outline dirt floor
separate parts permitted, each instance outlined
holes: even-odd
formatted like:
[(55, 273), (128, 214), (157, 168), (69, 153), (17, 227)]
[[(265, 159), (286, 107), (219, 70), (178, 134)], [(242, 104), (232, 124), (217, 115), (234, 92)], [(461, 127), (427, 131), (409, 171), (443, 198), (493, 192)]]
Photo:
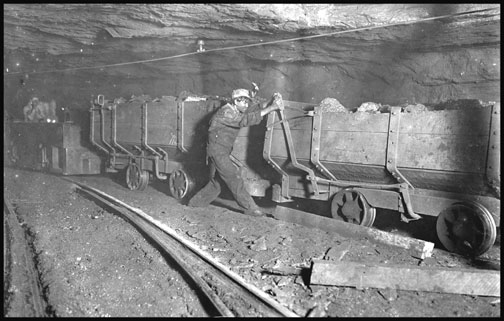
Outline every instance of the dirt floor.
[[(72, 189), (70, 184), (59, 176), (4, 167), (4, 197), (11, 201), (19, 224), (16, 228), (12, 217), (8, 218), (4, 214), (4, 280), (4, 316), (13, 317), (49, 316), (60, 317), (195, 317), (204, 316), (205, 308), (171, 263), (124, 219), (110, 210), (105, 209)], [(298, 268), (306, 272), (312, 259), (321, 259), (414, 266), (500, 270), (500, 241), (477, 261), (458, 256), (436, 248), (431, 258), (420, 260), (410, 256), (405, 250), (374, 244), (363, 238), (345, 238), (340, 235), (277, 220), (270, 217), (250, 217), (238, 212), (233, 201), (221, 199), (205, 209), (188, 208), (169, 196), (167, 184), (159, 182), (149, 185), (145, 191), (129, 191), (118, 175), (70, 177), (101, 190), (143, 211), (164, 223), (251, 283), (300, 316), (341, 317), (500, 317), (500, 298), (402, 290), (310, 285), (305, 274), (283, 276), (260, 273), (267, 268)], [(28, 260), (21, 255), (20, 234), (24, 233), (28, 242), (28, 250), (34, 253), (32, 263), (38, 276), (44, 305), (41, 312), (28, 303), (31, 284), (27, 280)], [(376, 218), (381, 228), (405, 235), (410, 233), (388, 213), (379, 213)], [(273, 210), (272, 204), (258, 200), (269, 211)], [(10, 219), (9, 233), (5, 233), (5, 221)]]

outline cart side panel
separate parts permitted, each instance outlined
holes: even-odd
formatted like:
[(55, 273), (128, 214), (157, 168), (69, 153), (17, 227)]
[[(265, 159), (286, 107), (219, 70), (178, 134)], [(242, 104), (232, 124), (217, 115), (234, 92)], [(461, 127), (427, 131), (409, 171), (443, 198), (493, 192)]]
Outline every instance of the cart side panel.
[(435, 170), (485, 174), (486, 158), (488, 149), (491, 108), (467, 108), (457, 110), (433, 111), (415, 114), (403, 113), (401, 117), (398, 157), (398, 166), (403, 167)]
[[(92, 129), (92, 133), (90, 133), (92, 141), (103, 148), (107, 149), (103, 142), (110, 144), (111, 140), (111, 111), (107, 109), (99, 109), (97, 108), (92, 111), (94, 119), (94, 121), (89, 125), (93, 127)], [(102, 133), (102, 120), (103, 122), (103, 136)]]
[[(116, 139), (122, 146), (133, 146), (131, 145), (141, 146), (142, 128), (142, 106), (143, 102), (139, 101), (134, 101), (116, 105)], [(109, 144), (111, 144), (111, 136), (112, 124), (111, 111), (106, 111), (105, 125), (105, 137)]]
[[(313, 110), (313, 105), (290, 101), (284, 101), (284, 115), (290, 129), (296, 157), (298, 161), (309, 161), (310, 157), (311, 142), (313, 123), (312, 117), (308, 117), (305, 115), (307, 110)], [(271, 158), (289, 159), (289, 151), (283, 125), (280, 121), (278, 114), (275, 114), (275, 122), (272, 127), (272, 139)]]
[(351, 133), (358, 132), (371, 134), (378, 133), (387, 133), (389, 124), (389, 113), (376, 113), (378, 114), (363, 112), (348, 113), (334, 112), (324, 112), (322, 119), (322, 130), (326, 131), (347, 132)]
[(72, 148), (81, 144), (80, 138), (80, 134), (81, 130), (79, 126), (71, 123), (50, 123), (46, 124), (44, 123), (39, 125), (38, 129), (42, 134), (40, 138), (44, 140), (46, 143), (50, 143), (54, 146), (61, 147), (68, 147)]
[(15, 166), (37, 170), (46, 170), (54, 173), (66, 175), (99, 174), (101, 170), (101, 160), (99, 156), (85, 147), (81, 146), (80, 133), (80, 126), (69, 123), (44, 123), (14, 122), (10, 124), (11, 137), (10, 148), (15, 155)]
[[(302, 130), (296, 130), (291, 128), (291, 134), (294, 146), (295, 153), (298, 161), (310, 159), (311, 133), (310, 131)], [(272, 157), (277, 158), (289, 158), (289, 152), (288, 147), (284, 133), (282, 129), (278, 129), (274, 128), (272, 136), (272, 146), (271, 153)]]
[[(172, 146), (176, 146), (177, 132), (177, 102), (175, 97), (170, 97), (164, 96), (161, 100), (149, 102), (147, 104), (147, 143), (151, 146), (164, 146), (168, 145)], [(140, 124), (142, 119), (137, 119)]]
[(322, 119), (322, 131), (320, 141), (320, 159), (323, 163), (325, 161), (369, 165), (384, 165), (386, 160), (386, 152), (388, 133), (388, 126), (389, 118), (388, 114), (350, 113), (324, 113)]
[(78, 175), (101, 174), (102, 160), (97, 154), (84, 147), (79, 148), (63, 148), (53, 149), (53, 152), (57, 152), (57, 157), (60, 163), (56, 163), (53, 158), (50, 171), (60, 173), (63, 175)]
[(209, 122), (215, 111), (220, 105), (219, 101), (211, 100), (199, 100), (197, 101), (183, 101), (183, 110), (179, 111), (183, 113), (183, 122), (182, 124), (183, 128), (178, 129), (183, 131), (182, 136), (183, 141), (182, 144), (185, 150), (192, 154), (202, 155), (206, 154), (206, 146), (208, 135)]
[(386, 159), (387, 133), (375, 132), (372, 133), (359, 131), (348, 132), (330, 131), (323, 131), (320, 144), (320, 158), (322, 162), (327, 161), (368, 165), (385, 165)]
[[(406, 113), (401, 113), (397, 156), (397, 167), (404, 168), (473, 173), (483, 174), (485, 170), (488, 145), (491, 108), (470, 108), (469, 109), (436, 111), (429, 111), (414, 114)], [(349, 114), (333, 113), (326, 113), (322, 119), (322, 128), (320, 157), (322, 161), (363, 164), (362, 165), (385, 165), (387, 154), (387, 143), (390, 135), (388, 125), (390, 114), (378, 114), (356, 113)]]
[(22, 122), (12, 122), (10, 125), (10, 146), (13, 163), (16, 167), (38, 170), (42, 169), (41, 162), (42, 162), (40, 146), (44, 143), (44, 139), (40, 132), (40, 128), (45, 124)]
[(145, 110), (143, 106), (146, 105), (147, 113), (146, 124), (147, 122), (147, 144), (154, 146), (176, 146), (177, 110), (177, 104), (174, 97), (165, 97), (156, 101), (144, 100), (140, 99), (116, 104), (115, 107), (109, 102), (107, 102), (101, 111), (94, 110), (94, 142), (107, 149), (101, 142), (101, 117), (103, 117), (104, 123), (104, 136), (105, 142), (113, 147), (117, 152), (121, 152), (120, 148), (114, 147), (113, 141), (113, 107), (115, 108), (116, 126), (115, 133), (117, 143), (131, 152), (139, 153), (133, 146), (142, 147), (142, 142)]
[[(181, 155), (195, 152), (204, 160), (208, 123), (211, 112), (209, 104), (204, 97), (195, 101), (180, 101), (176, 97), (168, 96), (153, 100), (147, 96), (140, 96), (129, 101), (115, 104), (110, 101), (106, 102), (101, 110), (95, 110), (93, 126), (94, 130), (93, 141), (110, 153), (111, 148), (107, 144), (111, 146), (118, 152), (124, 154), (124, 150), (114, 145), (113, 140), (114, 129), (113, 114), (115, 109), (115, 127), (116, 142), (121, 146), (134, 155), (139, 156), (139, 150), (145, 151), (145, 156), (159, 155), (162, 159), (166, 153), (170, 162), (174, 161), (179, 162), (186, 161), (187, 158), (201, 162), (201, 160)], [(103, 130), (105, 143), (102, 143), (101, 123), (103, 118), (104, 123)]]
[[(387, 161), (391, 158), (396, 161), (397, 169), (416, 187), (434, 190), (483, 195), (494, 195), (489, 184), (487, 171), (501, 161), (487, 160), (496, 158), (492, 151), (501, 147), (496, 139), (492, 142), (493, 127), (497, 127), (492, 117), (500, 116), (498, 109), (489, 107), (469, 108), (394, 114), (389, 113), (345, 112), (325, 112), (322, 116), (319, 156), (321, 164), (337, 179), (349, 181), (388, 184), (392, 184), (396, 182), (386, 168)], [(310, 153), (313, 148), (317, 148), (314, 132), (317, 125), (304, 118), (289, 121), (298, 161), (304, 165), (310, 162)], [(300, 185), (306, 173), (292, 169), (284, 131), (281, 124), (276, 121), (272, 134), (271, 157), (289, 176), (289, 185)], [(490, 179), (500, 184), (500, 175), (492, 174)], [(286, 109), (286, 119), (292, 118), (293, 111)], [(395, 145), (390, 144), (391, 138), (398, 140)], [(387, 149), (398, 145), (397, 151)]]

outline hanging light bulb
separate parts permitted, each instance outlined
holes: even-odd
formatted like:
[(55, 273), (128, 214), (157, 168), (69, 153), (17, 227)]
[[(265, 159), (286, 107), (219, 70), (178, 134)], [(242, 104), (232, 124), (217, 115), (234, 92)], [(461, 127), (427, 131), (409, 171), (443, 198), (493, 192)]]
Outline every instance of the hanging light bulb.
[(204, 41), (200, 39), (197, 43), (199, 47), (197, 51), (198, 52), (204, 52), (205, 50), (206, 49), (202, 47), (206, 44), (205, 43)]

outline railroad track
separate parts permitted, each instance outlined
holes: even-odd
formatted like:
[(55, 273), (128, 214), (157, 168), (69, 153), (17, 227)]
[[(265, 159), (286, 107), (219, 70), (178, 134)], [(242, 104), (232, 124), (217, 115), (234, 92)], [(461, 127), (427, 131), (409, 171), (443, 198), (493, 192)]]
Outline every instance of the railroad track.
[(180, 267), (181, 273), (186, 276), (200, 297), (210, 317), (300, 317), (280, 304), (265, 293), (247, 282), (242, 278), (201, 250), (194, 244), (178, 235), (175, 231), (165, 224), (151, 217), (139, 209), (131, 206), (99, 190), (79, 182), (64, 178), (73, 184), (76, 189), (102, 204), (117, 211), (123, 216), (168, 255)]
[[(28, 317), (46, 317), (51, 316), (46, 313), (47, 304), (43, 296), (43, 292), (41, 283), (39, 279), (39, 274), (34, 259), (34, 254), (31, 249), (25, 236), (25, 232), (21, 226), (11, 202), (6, 198), (4, 198), (4, 291), (4, 316), (15, 317), (21, 316)], [(10, 294), (10, 285), (20, 279), (24, 280), (23, 287)], [(10, 315), (10, 310), (11, 306), (21, 307), (23, 315)]]

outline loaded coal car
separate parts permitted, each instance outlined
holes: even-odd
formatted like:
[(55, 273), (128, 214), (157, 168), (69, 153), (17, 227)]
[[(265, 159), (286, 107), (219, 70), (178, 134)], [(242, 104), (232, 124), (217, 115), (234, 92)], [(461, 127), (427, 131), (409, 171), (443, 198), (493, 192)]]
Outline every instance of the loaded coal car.
[(473, 106), (427, 110), (387, 106), (386, 110), (371, 112), (351, 112), (340, 105), (322, 104), (317, 106), (286, 101), (284, 111), (268, 115), (263, 154), (268, 163), (279, 173), (280, 179), (273, 183), (273, 200), (279, 203), (291, 201), (297, 198), (330, 201), (332, 217), (370, 227), (374, 222), (377, 208), (399, 212), (403, 221), (417, 220), (424, 215), (436, 217), (436, 230), (438, 238), (445, 248), (453, 252), (476, 256), (484, 253), (494, 244), (500, 227), (500, 103), (492, 103), (485, 106)]
[(102, 172), (102, 160), (92, 149), (86, 141), (82, 139), (82, 129), (80, 125), (76, 124), (71, 121), (55, 123), (37, 122), (11, 121), (5, 124), (4, 136), (4, 141), (7, 145), (5, 159), (6, 163), (16, 167), (40, 171), (45, 171), (56, 174), (67, 175), (76, 175), (99, 174)]
[[(183, 91), (178, 97), (168, 96), (153, 99), (148, 96), (133, 97), (129, 100), (121, 99), (107, 100), (101, 94), (92, 102), (90, 122), (90, 141), (104, 158), (106, 171), (122, 173), (126, 186), (132, 190), (143, 190), (153, 179), (167, 182), (171, 195), (178, 200), (187, 200), (197, 189), (208, 181), (208, 171), (206, 159), (206, 149), (209, 121), (214, 112), (226, 102), (224, 98), (194, 95)], [(270, 186), (270, 179), (264, 176), (263, 168), (269, 168), (262, 157), (264, 134), (264, 123), (262, 129), (244, 128), (240, 131), (231, 158), (239, 168), (248, 190), (254, 196), (265, 196), (266, 191)]]

